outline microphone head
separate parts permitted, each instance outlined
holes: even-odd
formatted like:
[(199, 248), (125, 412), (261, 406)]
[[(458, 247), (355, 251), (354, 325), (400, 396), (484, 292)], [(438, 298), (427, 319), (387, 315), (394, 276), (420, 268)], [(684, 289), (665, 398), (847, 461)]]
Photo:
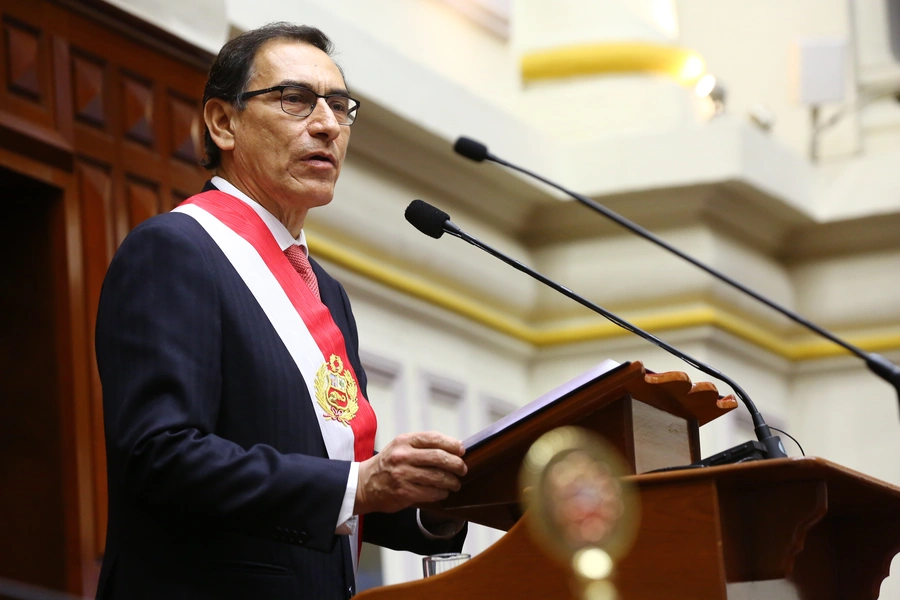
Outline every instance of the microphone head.
[(449, 220), (449, 215), (443, 211), (419, 199), (417, 199), (410, 203), (405, 212), (405, 218), (409, 222), (421, 232), (436, 239), (440, 238), (445, 231), (444, 226)]
[(459, 154), (467, 158), (476, 162), (481, 162), (488, 158), (489, 153), (487, 147), (479, 142), (466, 137), (459, 137), (454, 145), (454, 151)]

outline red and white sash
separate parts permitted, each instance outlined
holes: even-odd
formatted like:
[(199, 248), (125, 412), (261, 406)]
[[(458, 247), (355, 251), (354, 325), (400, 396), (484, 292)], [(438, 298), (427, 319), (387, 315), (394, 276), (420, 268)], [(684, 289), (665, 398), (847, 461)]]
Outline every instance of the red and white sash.
[[(287, 349), (301, 374), (318, 420), (329, 458), (362, 462), (373, 455), (376, 420), (374, 412), (358, 386), (358, 378), (348, 357), (345, 341), (328, 308), (317, 299), (287, 259), (268, 227), (254, 210), (243, 201), (223, 192), (210, 190), (187, 199), (174, 210), (193, 217), (219, 246), (258, 302)], [(349, 411), (342, 412), (340, 403), (326, 411), (323, 404), (329, 391), (345, 392), (355, 387), (357, 409), (348, 420)], [(357, 566), (362, 522), (351, 535), (351, 547), (355, 571)]]

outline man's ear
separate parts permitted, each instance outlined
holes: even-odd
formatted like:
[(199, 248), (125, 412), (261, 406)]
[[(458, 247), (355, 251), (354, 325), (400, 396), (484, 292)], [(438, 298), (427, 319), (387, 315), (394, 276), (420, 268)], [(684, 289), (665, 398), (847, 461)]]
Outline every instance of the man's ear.
[(234, 149), (235, 127), (235, 109), (231, 102), (218, 98), (210, 98), (205, 105), (203, 113), (205, 123), (216, 146), (223, 151), (230, 151)]

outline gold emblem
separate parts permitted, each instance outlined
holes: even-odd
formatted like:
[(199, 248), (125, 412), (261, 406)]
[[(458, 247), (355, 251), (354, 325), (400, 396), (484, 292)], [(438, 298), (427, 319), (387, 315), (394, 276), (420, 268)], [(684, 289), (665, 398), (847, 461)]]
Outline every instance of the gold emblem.
[(321, 408), (325, 411), (323, 415), (326, 420), (335, 420), (347, 426), (349, 421), (354, 418), (358, 410), (357, 393), (358, 387), (349, 370), (345, 370), (341, 358), (333, 354), (328, 361), (319, 368), (315, 381), (316, 399)]

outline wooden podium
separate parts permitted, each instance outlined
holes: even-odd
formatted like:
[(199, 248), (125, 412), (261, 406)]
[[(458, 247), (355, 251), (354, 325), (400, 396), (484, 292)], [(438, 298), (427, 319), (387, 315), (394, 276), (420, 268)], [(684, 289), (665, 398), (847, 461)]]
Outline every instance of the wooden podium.
[[(875, 599), (895, 553), (900, 552), (900, 489), (819, 458), (767, 460), (719, 467), (627, 476), (637, 488), (641, 504), (641, 525), (632, 551), (617, 566), (615, 580), (622, 600), (761, 598), (846, 599)], [(683, 373), (648, 374), (640, 363), (629, 363), (588, 384), (566, 391), (558, 402), (466, 454), (469, 470), (461, 490), (434, 508), (509, 532), (489, 549), (452, 571), (423, 580), (361, 592), (359, 600), (480, 599), (514, 598), (547, 600), (576, 598), (569, 570), (548, 556), (529, 533), (527, 514), (521, 518), (516, 477), (525, 451), (542, 434), (561, 425), (579, 425), (597, 431), (619, 449), (638, 474), (641, 460), (657, 465), (671, 452), (680, 465), (683, 452), (697, 459), (699, 425), (734, 407), (732, 402), (720, 400), (711, 384), (692, 384)]]

